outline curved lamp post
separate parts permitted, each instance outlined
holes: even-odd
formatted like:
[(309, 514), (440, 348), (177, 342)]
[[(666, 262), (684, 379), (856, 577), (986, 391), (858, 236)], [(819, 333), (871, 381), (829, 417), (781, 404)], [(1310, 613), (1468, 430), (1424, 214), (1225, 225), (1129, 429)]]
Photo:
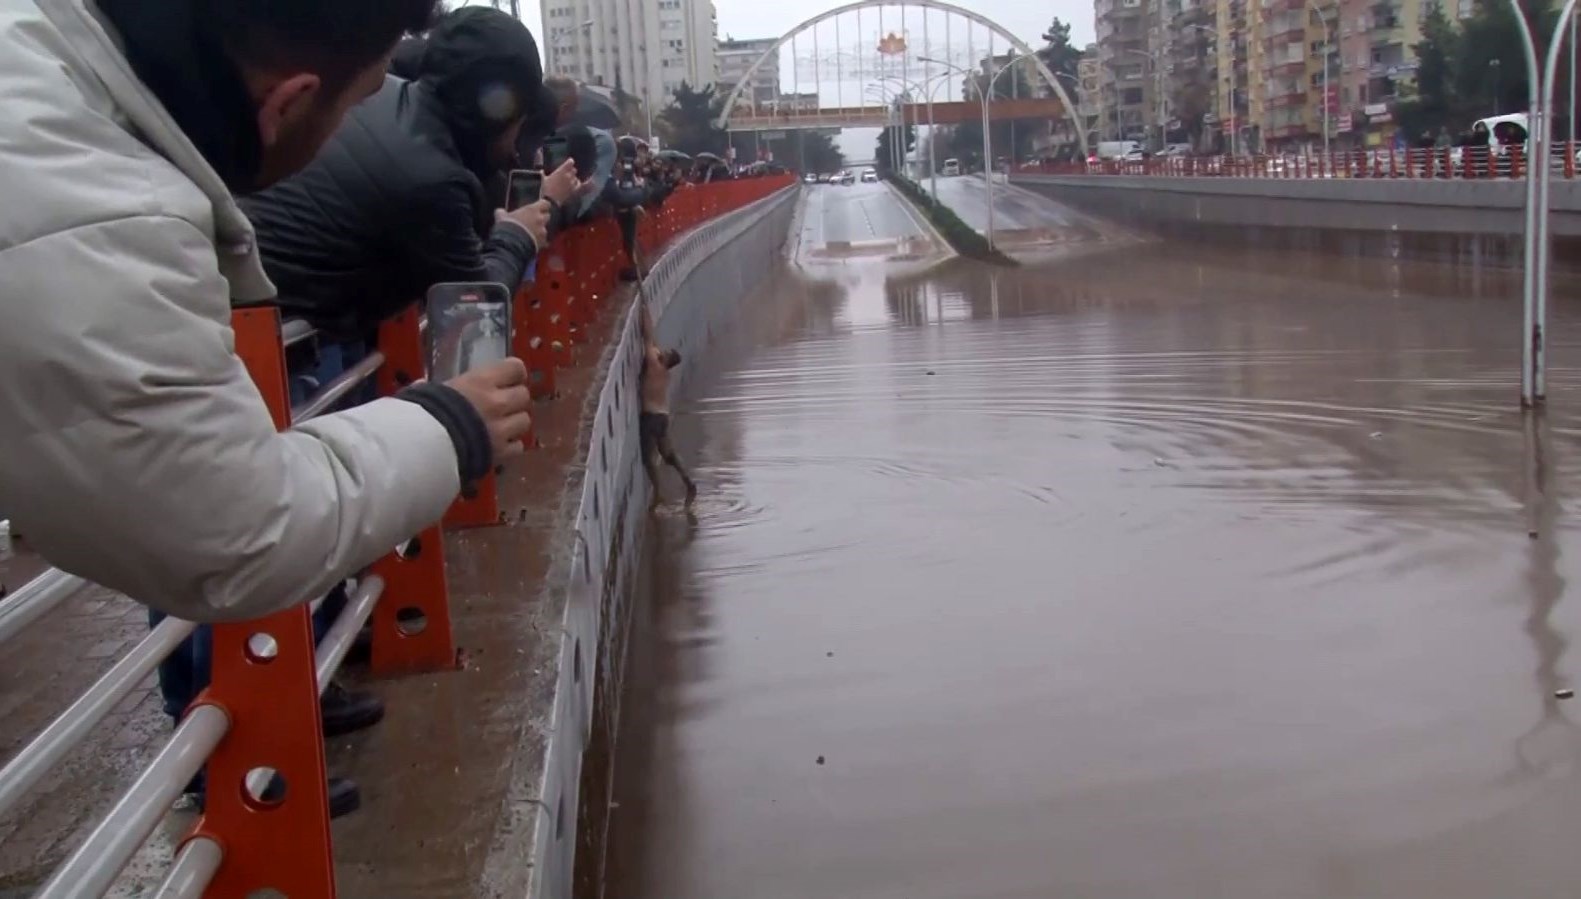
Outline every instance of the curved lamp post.
[(989, 111), (989, 107), (998, 79), (1017, 64), (1036, 57), (1024, 53), (993, 74), (986, 88), (978, 83), (974, 72), (951, 62), (928, 57), (919, 57), (919, 61), (944, 66), (966, 77), (970, 83), (976, 85), (982, 110), (983, 148), (985, 183), (987, 198), (987, 240), (991, 249), (995, 249), (995, 221), (993, 176), (994, 172)]

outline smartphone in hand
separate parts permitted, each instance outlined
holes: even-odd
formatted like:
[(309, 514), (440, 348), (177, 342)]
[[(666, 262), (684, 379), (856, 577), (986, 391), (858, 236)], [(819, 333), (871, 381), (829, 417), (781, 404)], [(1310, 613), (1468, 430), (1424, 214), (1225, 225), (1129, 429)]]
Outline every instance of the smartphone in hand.
[[(570, 148), (567, 138), (560, 136), (552, 136), (543, 143), (542, 148), (544, 171), (553, 172), (571, 158)], [(588, 173), (578, 171), (578, 178), (586, 177)]]
[(512, 211), (536, 202), (540, 199), (544, 177), (543, 171), (519, 169), (510, 172), (507, 191), (506, 204), (507, 211)]
[(474, 368), (505, 359), (511, 355), (511, 291), (496, 282), (438, 283), (427, 292), (427, 319), (426, 343), (429, 380), (442, 383)]

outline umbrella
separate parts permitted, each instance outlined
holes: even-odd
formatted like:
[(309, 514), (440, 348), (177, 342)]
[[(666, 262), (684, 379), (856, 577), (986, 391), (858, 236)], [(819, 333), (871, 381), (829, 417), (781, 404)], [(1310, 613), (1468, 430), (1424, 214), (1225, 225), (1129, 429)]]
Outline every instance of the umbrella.
[(672, 149), (662, 150), (657, 154), (657, 158), (669, 162), (685, 165), (692, 163), (692, 157), (684, 152)]
[(578, 82), (578, 100), (576, 109), (568, 124), (607, 130), (618, 130), (622, 122), (616, 98), (612, 89)]

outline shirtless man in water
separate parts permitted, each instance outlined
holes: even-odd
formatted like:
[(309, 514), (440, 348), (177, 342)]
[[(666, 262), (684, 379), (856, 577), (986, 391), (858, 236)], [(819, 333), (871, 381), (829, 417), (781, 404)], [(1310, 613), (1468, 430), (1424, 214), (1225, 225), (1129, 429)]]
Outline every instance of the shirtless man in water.
[(686, 486), (686, 503), (689, 509), (696, 497), (697, 487), (678, 458), (669, 436), (669, 409), (670, 371), (682, 361), (679, 352), (673, 349), (663, 349), (657, 344), (652, 316), (645, 297), (638, 301), (642, 304), (641, 331), (644, 342), (644, 360), (639, 376), (639, 388), (641, 396), (640, 431), (642, 460), (653, 489), (650, 511), (660, 503), (660, 484), (658, 464), (660, 457), (677, 472)]

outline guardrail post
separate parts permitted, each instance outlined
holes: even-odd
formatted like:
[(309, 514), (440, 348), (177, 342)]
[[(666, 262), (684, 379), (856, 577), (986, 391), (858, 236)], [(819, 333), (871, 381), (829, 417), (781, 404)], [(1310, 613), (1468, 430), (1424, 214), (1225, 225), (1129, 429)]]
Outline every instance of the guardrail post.
[[(208, 837), (223, 847), (223, 857), (207, 895), (245, 897), (270, 888), (284, 895), (332, 898), (336, 895), (314, 642), (307, 603), (295, 607), (256, 621), (213, 626), (211, 684), (193, 704), (220, 707), (230, 720), (227, 733), (207, 763), (205, 811), (187, 838)], [(277, 308), (236, 309), (233, 319), (237, 353), (253, 377), (278, 428), (288, 427), (290, 415), (284, 353)], [(274, 771), (269, 789), (254, 796), (248, 776), (262, 768)]]
[[(377, 376), (379, 392), (387, 396), (424, 377), (426, 362), (417, 307), (413, 305), (381, 324), (377, 341), (386, 361)], [(450, 527), (474, 527), (500, 524), (494, 477), (490, 475), (456, 501), (446, 513), (444, 521)]]
[[(402, 551), (389, 553), (370, 568), (385, 581), (385, 590), (372, 616), (373, 640), (371, 670), (379, 676), (455, 669), (456, 663), (445, 574), (443, 534), (438, 524), (428, 527), (412, 539)], [(387, 361), (377, 374), (380, 393), (390, 394), (423, 376), (425, 370), (415, 305), (382, 324), (379, 345)], [(446, 515), (447, 522), (454, 516), (459, 524), (499, 524), (499, 516), (493, 474), (477, 485), (477, 496), (459, 500)]]
[(528, 369), (530, 391), (534, 397), (553, 397), (557, 395), (555, 372), (555, 361), (548, 342), (535, 331), (533, 319), (533, 284), (524, 284), (518, 289), (512, 304), (512, 353), (524, 361)]

